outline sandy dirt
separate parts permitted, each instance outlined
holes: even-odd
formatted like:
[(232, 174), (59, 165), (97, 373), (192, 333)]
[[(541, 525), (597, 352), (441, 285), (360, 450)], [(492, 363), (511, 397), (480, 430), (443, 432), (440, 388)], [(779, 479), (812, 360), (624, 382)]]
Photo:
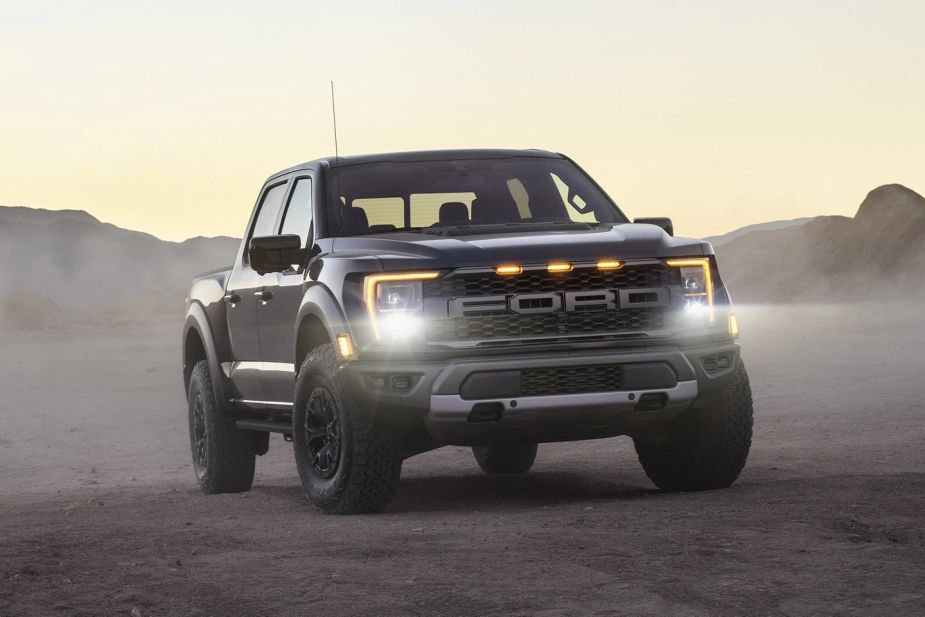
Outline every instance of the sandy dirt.
[(406, 461), (399, 493), (385, 515), (329, 518), (311, 510), (302, 496), (289, 445), (274, 437), (270, 454), (259, 460), (255, 489), (244, 495), (205, 497), (196, 491), (190, 468), (176, 326), (2, 334), (0, 353), (0, 615), (252, 616), (279, 615), (908, 615), (925, 613), (925, 333), (917, 309), (756, 307), (740, 310), (745, 358), (752, 378), (757, 413), (752, 454), (738, 484), (726, 491), (674, 495), (657, 493), (643, 474), (628, 438), (542, 446), (533, 472), (505, 479), (481, 475), (468, 449), (445, 448)]

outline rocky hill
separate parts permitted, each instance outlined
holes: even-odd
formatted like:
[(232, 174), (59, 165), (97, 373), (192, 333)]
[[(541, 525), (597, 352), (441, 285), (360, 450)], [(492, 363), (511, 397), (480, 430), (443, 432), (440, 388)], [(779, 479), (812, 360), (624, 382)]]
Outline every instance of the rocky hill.
[(734, 230), (725, 234), (707, 237), (704, 240), (711, 242), (714, 248), (724, 245), (737, 238), (754, 231), (770, 231), (789, 227), (802, 225), (812, 220), (815, 217), (804, 217), (790, 220), (784, 220), (748, 225)]
[(801, 225), (772, 230), (759, 230), (744, 234), (716, 248), (723, 276), (737, 302), (793, 302), (816, 303), (852, 301), (872, 301), (882, 298), (896, 299), (925, 296), (925, 198), (902, 185), (892, 184), (876, 188), (867, 195), (854, 217), (822, 216)]
[(181, 315), (183, 299), (193, 275), (232, 263), (240, 240), (226, 237), (207, 238), (199, 237), (182, 242), (167, 242), (148, 234), (127, 230), (102, 222), (83, 211), (53, 211), (16, 207), (0, 207), (0, 279), (3, 283), (4, 296), (0, 301), (0, 322), (8, 326), (28, 328), (44, 327), (55, 323), (142, 320), (162, 314)]

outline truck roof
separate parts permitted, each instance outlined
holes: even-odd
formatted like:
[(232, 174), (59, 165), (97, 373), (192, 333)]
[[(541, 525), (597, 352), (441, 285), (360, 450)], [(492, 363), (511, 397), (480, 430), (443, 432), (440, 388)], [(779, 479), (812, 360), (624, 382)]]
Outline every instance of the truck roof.
[(280, 171), (272, 175), (270, 179), (292, 172), (323, 164), (331, 168), (378, 162), (406, 162), (472, 159), (511, 158), (518, 157), (551, 158), (563, 158), (561, 154), (539, 149), (444, 149), (440, 150), (426, 150), (341, 156), (329, 156), (305, 162)]

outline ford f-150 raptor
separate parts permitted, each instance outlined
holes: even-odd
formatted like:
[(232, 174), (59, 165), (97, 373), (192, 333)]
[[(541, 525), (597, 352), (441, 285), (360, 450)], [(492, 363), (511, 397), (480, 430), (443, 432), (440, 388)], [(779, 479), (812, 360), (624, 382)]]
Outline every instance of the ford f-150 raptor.
[(396, 490), (404, 458), (445, 445), (469, 446), (486, 474), (523, 473), (532, 468), (539, 443), (630, 435), (647, 476), (663, 491), (694, 491), (727, 487), (736, 480), (750, 451), (752, 406), (748, 377), (740, 357), (735, 316), (710, 243), (674, 237), (669, 218), (630, 219), (580, 167), (564, 155), (534, 150), (454, 150), (324, 158), (273, 174), (262, 188), (232, 267), (198, 277), (191, 286), (183, 332), (183, 367), (193, 464), (200, 487), (208, 494), (250, 490), (257, 456), (268, 452), (270, 432), (282, 433), (293, 445), (297, 469), (309, 502), (327, 513), (376, 512), (386, 507)]

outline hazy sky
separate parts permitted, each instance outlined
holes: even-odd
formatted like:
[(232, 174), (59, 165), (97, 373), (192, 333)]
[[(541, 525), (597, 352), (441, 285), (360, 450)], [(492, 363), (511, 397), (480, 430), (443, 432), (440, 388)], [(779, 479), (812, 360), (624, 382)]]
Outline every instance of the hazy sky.
[(276, 170), (333, 152), (328, 80), (336, 80), (341, 154), (443, 147), (537, 147), (565, 152), (581, 163), (631, 216), (671, 216), (680, 235), (704, 236), (755, 222), (825, 213), (852, 214), (869, 189), (894, 181), (925, 193), (925, 1), (901, 1), (555, 2), (368, 2), (53, 2), (0, 0), (0, 204), (84, 209), (105, 221), (175, 240), (197, 235), (240, 235), (262, 180)]

